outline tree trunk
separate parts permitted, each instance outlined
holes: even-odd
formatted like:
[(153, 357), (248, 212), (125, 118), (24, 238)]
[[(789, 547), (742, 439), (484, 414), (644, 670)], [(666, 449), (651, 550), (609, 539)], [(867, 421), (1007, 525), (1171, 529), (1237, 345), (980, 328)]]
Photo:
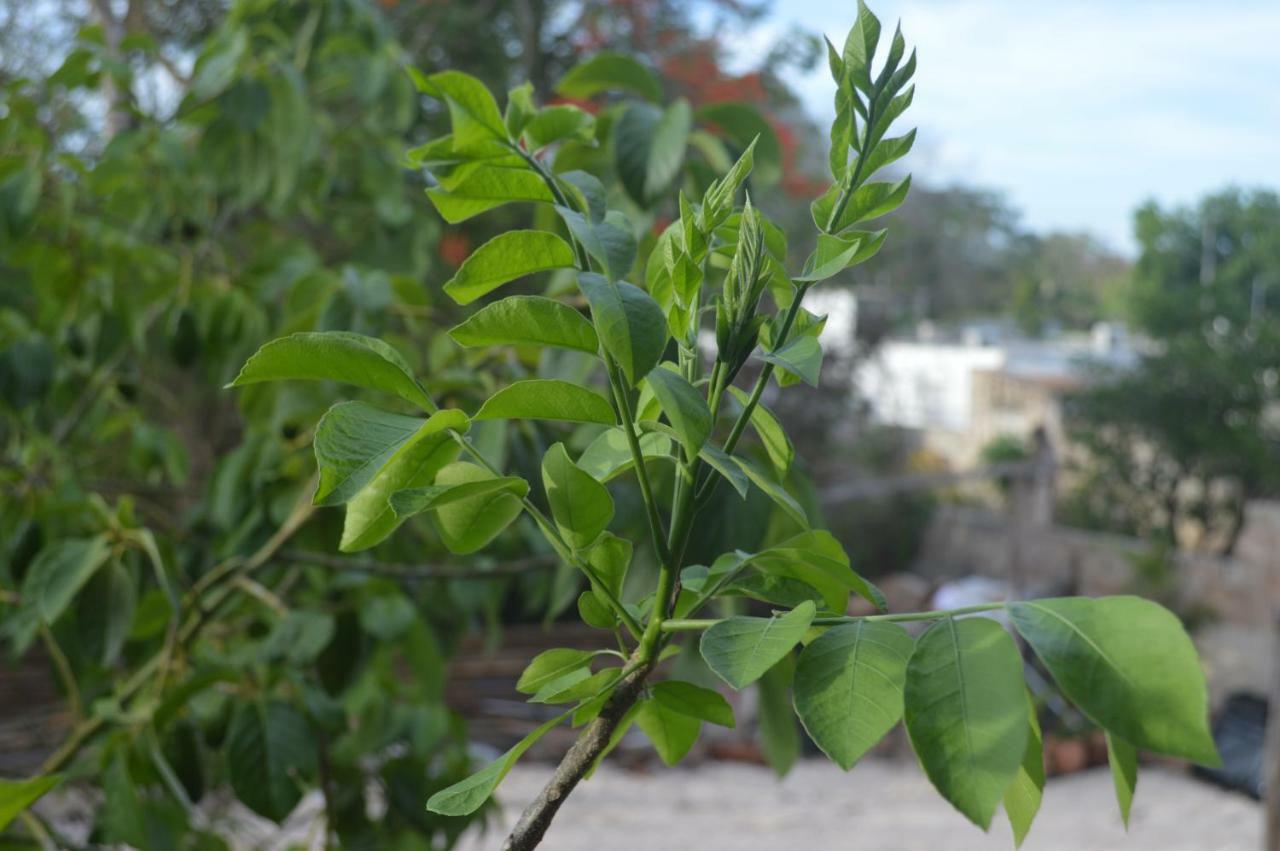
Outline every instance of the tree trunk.
[(651, 670), (651, 665), (642, 665), (626, 677), (620, 684), (599, 715), (587, 726), (561, 761), (550, 779), (535, 800), (528, 805), (503, 845), (501, 851), (530, 851), (538, 846), (563, 802), (606, 750), (620, 722), (638, 699), (646, 678)]

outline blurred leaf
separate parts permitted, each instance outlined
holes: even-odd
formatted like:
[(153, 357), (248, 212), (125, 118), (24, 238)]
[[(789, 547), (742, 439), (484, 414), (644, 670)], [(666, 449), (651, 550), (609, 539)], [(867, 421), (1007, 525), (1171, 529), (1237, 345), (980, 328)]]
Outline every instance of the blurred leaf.
[(31, 565), (24, 581), (22, 596), (25, 606), (31, 607), (45, 624), (53, 624), (65, 610), (72, 600), (110, 556), (111, 548), (103, 536), (90, 538), (65, 539), (51, 544), (43, 549)]
[(2, 831), (22, 813), (62, 781), (63, 776), (58, 773), (21, 780), (0, 779), (0, 831)]
[(655, 102), (662, 100), (662, 89), (660, 81), (654, 73), (631, 57), (620, 53), (601, 51), (573, 68), (556, 84), (556, 91), (563, 96), (575, 98), (589, 98), (602, 91), (619, 90), (631, 92)]
[(240, 704), (236, 709), (227, 732), (226, 753), (230, 781), (237, 798), (254, 812), (273, 821), (280, 822), (294, 810), (302, 795), (302, 785), (315, 770), (316, 751), (312, 732), (305, 718), (290, 705), (278, 700), (257, 700)]
[(618, 175), (630, 197), (642, 207), (648, 207), (669, 188), (681, 168), (692, 127), (692, 111), (687, 101), (680, 99), (663, 109), (644, 103), (634, 103), (628, 106), (618, 119), (612, 131), (613, 147)]

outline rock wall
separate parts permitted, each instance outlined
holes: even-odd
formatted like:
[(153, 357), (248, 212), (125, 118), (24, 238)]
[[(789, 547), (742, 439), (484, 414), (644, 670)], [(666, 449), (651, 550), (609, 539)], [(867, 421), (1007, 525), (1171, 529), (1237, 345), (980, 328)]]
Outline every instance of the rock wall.
[(1280, 501), (1257, 501), (1247, 505), (1244, 525), (1233, 555), (1228, 558), (1199, 554), (1178, 554), (1165, 586), (1138, 569), (1138, 562), (1152, 548), (1138, 539), (1056, 527), (1022, 528), (1018, 535), (1007, 518), (987, 510), (961, 506), (943, 506), (935, 513), (914, 570), (932, 581), (972, 574), (1010, 581), (1027, 596), (1070, 594), (1097, 595), (1137, 592), (1159, 597), (1192, 621), (1194, 637), (1203, 655), (1215, 701), (1237, 689), (1267, 694), (1271, 688), (1272, 656), (1277, 643), (1275, 624), (1280, 611)]

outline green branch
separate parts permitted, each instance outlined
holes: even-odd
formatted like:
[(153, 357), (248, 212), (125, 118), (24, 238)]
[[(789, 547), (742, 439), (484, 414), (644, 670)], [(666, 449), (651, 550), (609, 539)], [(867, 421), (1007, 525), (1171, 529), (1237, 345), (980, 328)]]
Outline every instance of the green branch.
[[(835, 616), (814, 618), (810, 625), (814, 626), (833, 626), (864, 621), (871, 622), (902, 622), (936, 620), (955, 616), (1000, 610), (1006, 608), (1007, 603), (981, 604), (953, 609), (922, 612), (857, 616)], [(698, 631), (704, 631), (728, 619), (693, 619), (685, 618), (664, 620), (661, 626), (662, 631), (668, 633)]]

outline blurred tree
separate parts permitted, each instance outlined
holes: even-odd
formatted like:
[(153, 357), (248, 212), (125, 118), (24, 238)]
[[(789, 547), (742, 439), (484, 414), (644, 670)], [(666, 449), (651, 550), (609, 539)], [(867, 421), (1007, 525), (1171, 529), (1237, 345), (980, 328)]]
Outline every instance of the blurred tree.
[(1135, 230), (1142, 251), (1135, 268), (1131, 314), (1136, 326), (1160, 339), (1187, 334), (1204, 334), (1213, 325), (1220, 334), (1241, 333), (1250, 327), (1278, 321), (1274, 303), (1280, 286), (1280, 197), (1275, 192), (1229, 189), (1204, 198), (1195, 208), (1162, 209), (1152, 201), (1136, 213)]
[(1136, 218), (1141, 254), (1135, 268), (1130, 315), (1138, 327), (1152, 335), (1156, 347), (1133, 370), (1103, 374), (1093, 386), (1069, 401), (1069, 427), (1086, 451), (1083, 480), (1068, 509), (1073, 522), (1229, 550), (1240, 525), (1244, 500), (1277, 492), (1280, 482), (1280, 317), (1267, 303), (1267, 291), (1280, 283), (1280, 206), (1274, 193), (1230, 190), (1208, 197), (1195, 209), (1162, 210), (1152, 203), (1139, 210)]
[[(487, 563), (530, 554), (528, 542), (510, 535), (469, 567), (475, 578), (458, 580), (459, 566), (421, 564), (443, 554), (434, 525), (421, 521), (359, 561), (314, 558), (338, 545), (341, 519), (312, 507), (311, 429), (332, 398), (324, 386), (301, 384), (271, 394), (222, 392), (238, 366), (267, 336), (338, 328), (377, 335), (402, 353), (438, 397), (473, 409), (496, 376), (575, 368), (525, 351), (506, 351), (478, 377), (475, 356), (452, 346), (442, 332), (463, 313), (429, 295), (487, 231), (443, 225), (422, 194), (430, 175), (406, 167), (405, 149), (440, 134), (444, 116), (422, 109), (396, 38), (401, 10), (357, 0), (273, 1), (50, 3), (37, 9), (51, 41), (19, 56), (6, 46), (28, 31), (10, 2), (0, 23), (0, 418), (0, 640), (18, 657), (40, 642), (59, 675), (75, 727), (42, 768), (75, 771), (101, 785), (107, 801), (92, 828), (92, 841), (150, 848), (223, 847), (185, 814), (210, 789), (228, 787), (255, 812), (280, 821), (308, 788), (323, 791), (329, 823), (342, 847), (446, 847), (468, 823), (425, 813), (421, 801), (468, 767), (464, 729), (442, 700), (445, 657), (470, 623), (548, 617), (576, 598), (576, 574), (486, 569)], [(445, 63), (473, 48), (492, 73), (519, 76), (491, 51), (501, 14), (477, 28), (468, 4), (417, 4), (446, 17), (417, 48)], [(698, 115), (673, 180), (705, 181), (741, 139)], [(471, 433), (496, 458), (541, 458), (536, 430), (476, 427)], [(601, 135), (577, 151), (608, 176), (614, 164), (607, 119), (634, 105), (610, 99), (595, 103)], [(387, 808), (371, 819), (363, 794), (373, 784), (383, 789)], [(758, 114), (718, 104), (760, 128)]]

